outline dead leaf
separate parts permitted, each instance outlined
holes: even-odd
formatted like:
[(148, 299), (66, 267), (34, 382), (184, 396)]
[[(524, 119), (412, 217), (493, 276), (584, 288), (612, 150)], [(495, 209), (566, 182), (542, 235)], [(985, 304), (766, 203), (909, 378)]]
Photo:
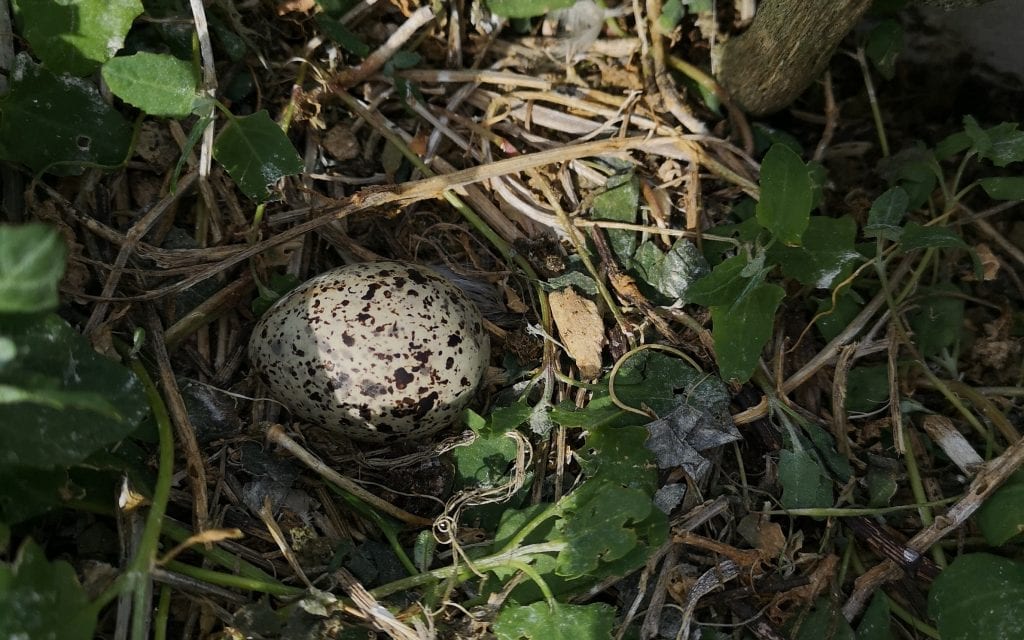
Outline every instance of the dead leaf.
[(577, 364), (584, 379), (593, 379), (599, 376), (601, 369), (601, 353), (605, 343), (604, 328), (600, 314), (595, 303), (577, 294), (569, 288), (554, 292), (548, 296), (555, 324), (569, 354)]
[(738, 533), (750, 544), (758, 550), (766, 561), (779, 557), (786, 547), (786, 538), (779, 523), (771, 522), (769, 518), (761, 514), (752, 513), (741, 519), (737, 528)]
[(331, 128), (324, 137), (321, 143), (322, 148), (332, 157), (336, 160), (341, 161), (345, 161), (350, 160), (358, 156), (360, 152), (360, 147), (359, 143), (348, 126), (343, 124), (338, 124)]
[[(995, 280), (1000, 268), (1000, 262), (998, 258), (986, 243), (979, 243), (974, 246), (975, 251), (978, 256), (982, 269), (982, 281), (988, 281)], [(969, 273), (963, 279), (971, 281), (976, 280), (975, 274)]]
[(316, 7), (316, 0), (286, 0), (277, 4), (277, 15), (279, 16), (294, 12), (301, 13), (308, 13)]

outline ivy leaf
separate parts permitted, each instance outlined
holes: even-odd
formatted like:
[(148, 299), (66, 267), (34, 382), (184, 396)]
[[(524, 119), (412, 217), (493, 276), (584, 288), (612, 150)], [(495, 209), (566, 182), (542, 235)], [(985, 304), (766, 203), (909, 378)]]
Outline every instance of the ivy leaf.
[(864, 236), (870, 238), (881, 237), (891, 240), (898, 240), (902, 232), (901, 223), (908, 209), (909, 203), (909, 197), (907, 193), (902, 187), (896, 186), (881, 194), (874, 202), (870, 210), (868, 220), (864, 227)]
[(615, 610), (612, 606), (602, 603), (595, 603), (584, 605), (577, 605), (558, 603), (537, 602), (526, 606), (506, 605), (499, 614), (493, 625), (493, 631), (499, 640), (607, 640), (611, 638), (615, 617)]
[[(58, 306), (58, 285), (65, 268), (65, 247), (56, 228), (41, 224), (31, 223), (19, 226), (0, 225), (0, 313), (31, 313), (53, 310)], [(0, 362), (0, 371), (4, 363)]]
[(57, 76), (35, 63), (25, 54), (19, 54), (15, 62), (10, 91), (0, 102), (0, 159), (21, 163), (35, 171), (45, 170), (64, 175), (81, 170), (79, 164), (118, 165), (126, 158), (131, 142), (132, 126), (104, 101), (95, 86), (80, 79), (65, 75)]
[(639, 489), (650, 494), (657, 489), (657, 473), (651, 459), (651, 454), (643, 447), (648, 436), (646, 428), (639, 426), (610, 427), (604, 426), (594, 428), (588, 432), (585, 446), (579, 451), (581, 468), (588, 479), (598, 477), (630, 488)]
[(722, 378), (726, 380), (734, 379), (744, 383), (753, 373), (762, 350), (772, 333), (775, 311), (786, 293), (780, 286), (763, 283), (747, 292), (729, 306), (715, 306), (711, 308), (714, 346)]
[(41, 548), (29, 539), (21, 547), (11, 565), (0, 563), (0, 638), (52, 638), (56, 640), (88, 640), (93, 637), (96, 625), (96, 615), (71, 565), (63, 561), (48, 562)]
[(271, 120), (266, 110), (261, 110), (251, 115), (233, 118), (219, 135), (214, 145), (214, 157), (223, 164), (245, 195), (262, 202), (270, 195), (268, 187), (284, 176), (299, 174), (303, 169), (303, 163), (286, 135), (277, 124)]
[(142, 14), (144, 9), (140, 0), (17, 0), (13, 3), (21, 35), (27, 40), (36, 56), (53, 72), (85, 76), (93, 72), (120, 50), (135, 18)]
[(960, 556), (940, 574), (933, 584), (929, 596), (928, 612), (935, 619), (942, 640), (974, 640), (982, 638), (1024, 638), (1024, 610), (1019, 606), (1024, 596), (1024, 564), (986, 553), (972, 553)]
[(808, 225), (813, 195), (813, 185), (808, 168), (797, 154), (785, 145), (775, 144), (769, 150), (762, 163), (760, 179), (761, 197), (756, 208), (757, 221), (768, 230), (780, 241), (789, 246), (797, 246), (801, 244), (803, 234)]
[(196, 89), (198, 79), (191, 64), (168, 54), (141, 52), (134, 55), (114, 58), (103, 64), (102, 77), (113, 93), (126, 102), (150, 115), (177, 118), (182, 118), (191, 114), (198, 95)]
[[(638, 178), (631, 174), (610, 177), (606, 185), (607, 190), (594, 198), (592, 208), (593, 219), (631, 223), (635, 223), (639, 202), (640, 191)], [(630, 264), (637, 249), (638, 244), (636, 232), (622, 229), (609, 229), (607, 233), (613, 251), (623, 264)]]
[(855, 250), (856, 224), (848, 215), (837, 219), (820, 216), (812, 216), (803, 237), (803, 244), (799, 247), (774, 246), (769, 252), (769, 258), (780, 265), (784, 274), (797, 280), (803, 284), (822, 289), (829, 289), (849, 276), (855, 263), (863, 260), (863, 256)]
[(709, 268), (706, 260), (694, 244), (685, 238), (679, 238), (668, 252), (663, 252), (654, 242), (646, 241), (639, 247), (633, 262), (642, 279), (665, 297), (667, 302), (674, 303), (678, 301), (687, 302), (687, 292), (694, 283), (708, 274)]
[(832, 483), (815, 458), (806, 449), (794, 450), (783, 449), (780, 453), (778, 472), (779, 481), (783, 489), (781, 500), (783, 508), (790, 509), (825, 507), (833, 506)]
[(120, 365), (96, 353), (87, 341), (58, 316), (52, 314), (31, 322), (0, 321), (0, 335), (6, 335), (17, 347), (17, 357), (0, 371), (0, 464), (19, 465), (45, 469), (76, 464), (98, 449), (121, 439), (133, 431), (149, 410), (136, 376)]

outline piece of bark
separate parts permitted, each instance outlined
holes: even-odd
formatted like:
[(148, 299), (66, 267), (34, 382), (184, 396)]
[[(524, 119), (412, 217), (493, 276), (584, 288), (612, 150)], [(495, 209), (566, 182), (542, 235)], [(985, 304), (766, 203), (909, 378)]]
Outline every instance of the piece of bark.
[(741, 108), (753, 115), (763, 115), (777, 111), (789, 105), (824, 71), (836, 47), (871, 4), (871, 0), (765, 0), (759, 4), (755, 18), (746, 32), (730, 40), (724, 45), (718, 78)]
[(605, 340), (603, 323), (599, 312), (595, 303), (577, 294), (571, 289), (563, 289), (549, 294), (549, 301), (553, 318), (564, 346), (579, 368), (582, 379), (594, 379), (600, 375), (602, 350)]

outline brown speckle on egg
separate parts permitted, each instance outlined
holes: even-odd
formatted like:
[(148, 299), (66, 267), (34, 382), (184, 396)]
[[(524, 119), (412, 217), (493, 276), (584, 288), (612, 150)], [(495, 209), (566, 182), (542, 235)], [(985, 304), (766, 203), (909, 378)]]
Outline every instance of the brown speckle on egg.
[(475, 393), (488, 363), (489, 345), (479, 312), (456, 286), (426, 267), (396, 262), (354, 264), (327, 272), (300, 285), (276, 302), (255, 327), (249, 347), (249, 358), (274, 397), (298, 417), (313, 423), (337, 427), (353, 439), (375, 442), (430, 436), (456, 421)]

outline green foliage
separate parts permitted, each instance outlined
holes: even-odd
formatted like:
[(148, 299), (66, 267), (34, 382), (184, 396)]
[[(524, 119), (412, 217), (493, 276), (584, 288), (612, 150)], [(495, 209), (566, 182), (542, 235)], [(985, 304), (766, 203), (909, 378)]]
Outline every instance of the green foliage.
[[(607, 190), (594, 198), (592, 208), (592, 214), (595, 219), (629, 223), (635, 223), (640, 194), (639, 180), (631, 173), (610, 178), (606, 186)], [(622, 264), (630, 264), (638, 245), (637, 234), (631, 231), (616, 229), (608, 229), (608, 235), (613, 251)]]
[(896, 60), (903, 47), (903, 28), (896, 20), (888, 19), (877, 23), (869, 33), (864, 48), (866, 54), (868, 58), (883, 77), (890, 80), (894, 77)]
[(695, 282), (707, 275), (709, 269), (706, 261), (694, 244), (687, 239), (679, 238), (668, 252), (663, 252), (653, 241), (645, 241), (640, 245), (632, 262), (643, 281), (652, 286), (665, 302), (670, 304), (677, 301), (688, 302), (688, 291)]
[(973, 553), (960, 556), (940, 574), (933, 584), (929, 597), (928, 612), (936, 621), (942, 640), (975, 640), (983, 638), (1024, 638), (1024, 610), (1019, 606), (1024, 596), (1024, 564), (985, 553)]
[(499, 640), (610, 640), (615, 619), (615, 609), (609, 605), (600, 603), (585, 605), (538, 602), (524, 606), (507, 606), (502, 609), (494, 623), (493, 630)]
[[(64, 271), (65, 247), (56, 229), (42, 224), (27, 224), (22, 226), (0, 225), (0, 314), (31, 313), (54, 310), (58, 303), (58, 285)], [(9, 353), (7, 358), (0, 352), (0, 373), (14, 354)], [(5, 342), (9, 349), (14, 349), (13, 342)]]
[(114, 166), (125, 161), (131, 140), (131, 126), (122, 116), (105, 102), (96, 87), (86, 81), (66, 75), (60, 76), (33, 62), (23, 53), (16, 60), (9, 93), (0, 100), (0, 159), (20, 163), (35, 171), (48, 170), (55, 173), (70, 173), (80, 171), (82, 164)]
[(927, 357), (938, 355), (943, 349), (953, 346), (960, 336), (964, 318), (964, 301), (956, 287), (950, 284), (921, 289), (920, 294), (922, 298), (918, 307), (909, 317), (910, 326), (914, 333), (916, 342), (922, 354)]
[(830, 289), (848, 277), (853, 269), (854, 264), (865, 259), (855, 249), (854, 244), (857, 230), (855, 222), (848, 216), (837, 218), (814, 216), (809, 219), (808, 227), (803, 235), (803, 243), (801, 247), (773, 246), (768, 255), (769, 259), (780, 264), (783, 274), (807, 285), (822, 289)]
[(257, 201), (265, 200), (269, 195), (268, 187), (284, 176), (300, 173), (303, 168), (302, 160), (280, 127), (272, 121), (265, 109), (248, 116), (233, 117), (221, 132), (214, 146), (214, 157), (224, 165), (243, 193)]
[(781, 504), (785, 509), (795, 509), (832, 506), (833, 501), (831, 480), (826, 476), (815, 457), (807, 449), (789, 450), (784, 449), (780, 452), (779, 467), (779, 481), (783, 489)]
[(1012, 163), (1024, 160), (1024, 132), (1018, 131), (1018, 123), (1003, 123), (984, 130), (972, 116), (964, 116), (964, 131), (971, 141), (971, 150), (981, 158), (989, 161), (997, 167), (1004, 167)]
[(785, 290), (774, 284), (761, 283), (747, 290), (731, 304), (711, 307), (714, 330), (713, 334), (715, 349), (722, 378), (727, 380), (734, 379), (741, 382), (748, 380), (753, 373), (763, 348), (773, 333), (775, 312), (785, 295)]
[(507, 18), (529, 18), (546, 14), (554, 10), (567, 8), (573, 6), (576, 0), (486, 0), (487, 7), (496, 15)]
[(890, 240), (898, 240), (902, 232), (901, 223), (907, 212), (909, 203), (909, 197), (907, 193), (902, 187), (896, 186), (888, 190), (875, 199), (870, 210), (867, 223), (864, 227), (864, 235), (869, 238), (880, 237)]
[(792, 246), (800, 246), (804, 232), (807, 228), (812, 204), (812, 181), (807, 167), (796, 152), (785, 145), (775, 144), (769, 150), (762, 162), (760, 183), (761, 187), (761, 197), (757, 205), (757, 221), (767, 229), (782, 243)]
[(855, 633), (843, 616), (839, 608), (824, 598), (819, 598), (812, 610), (802, 622), (797, 633), (794, 637), (795, 640), (817, 640), (823, 638), (827, 638), (831, 640), (857, 640)]
[(90, 607), (86, 594), (79, 583), (73, 567), (65, 561), (48, 562), (41, 548), (29, 539), (21, 546), (13, 563), (9, 564), (0, 563), (0, 638), (51, 638), (55, 640), (87, 640), (93, 637), (93, 631), (96, 625), (96, 611)]
[(133, 55), (114, 58), (103, 65), (102, 76), (113, 93), (126, 102), (151, 115), (182, 118), (191, 114), (197, 98), (197, 76), (191, 64), (167, 54), (140, 52)]
[(85, 76), (95, 71), (121, 48), (134, 19), (143, 13), (143, 6), (140, 0), (15, 0), (14, 7), (19, 31), (31, 46), (33, 52), (51, 72)]
[(980, 530), (990, 545), (1000, 546), (1024, 533), (1024, 472), (1019, 471), (1013, 475), (994, 493), (984, 502), (975, 515)]

